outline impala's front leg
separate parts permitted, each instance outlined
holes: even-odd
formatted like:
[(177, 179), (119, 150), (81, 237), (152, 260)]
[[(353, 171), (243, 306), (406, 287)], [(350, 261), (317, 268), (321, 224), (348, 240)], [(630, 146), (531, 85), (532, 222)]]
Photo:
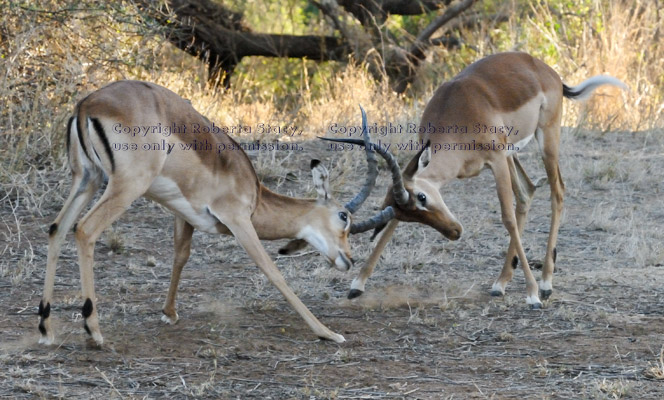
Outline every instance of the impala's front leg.
[(174, 228), (174, 260), (170, 285), (167, 297), (163, 310), (162, 321), (171, 324), (175, 324), (178, 320), (178, 316), (175, 305), (175, 301), (178, 287), (182, 270), (190, 255), (192, 237), (194, 229), (193, 226), (180, 217), (175, 217)]
[(339, 343), (346, 342), (343, 336), (332, 331), (320, 322), (301, 301), (288, 285), (280, 272), (261, 244), (259, 239), (249, 217), (234, 216), (230, 217), (235, 221), (229, 222), (219, 220), (226, 224), (241, 245), (262, 271), (273, 285), (277, 288), (291, 305), (318, 337)]
[[(527, 217), (536, 187), (529, 178), (518, 160), (516, 154), (506, 158), (510, 174), (511, 185), (516, 201), (516, 218), (519, 236), (522, 237)], [(491, 294), (494, 296), (500, 296), (504, 295), (506, 286), (513, 277), (513, 272), (516, 268), (518, 264), (518, 259), (515, 246), (509, 246), (505, 263), (499, 277), (493, 286)]]
[[(501, 157), (492, 164), (491, 167), (495, 177), (498, 195), (500, 201), (502, 218), (504, 224), (510, 236), (510, 243), (505, 264), (514, 262), (509, 255), (516, 253), (521, 261), (522, 268), (525, 276), (526, 282), (527, 296), (526, 301), (532, 308), (536, 309), (541, 308), (542, 304), (538, 295), (538, 286), (528, 264), (522, 245), (519, 233), (519, 229), (513, 207), (513, 199), (508, 161), (505, 157)], [(501, 289), (504, 291), (504, 286), (507, 282), (502, 274), (494, 284), (492, 290), (492, 294)]]
[(361, 296), (365, 289), (365, 285), (368, 279), (372, 274), (377, 264), (384, 249), (391, 238), (397, 226), (399, 221), (394, 219), (388, 223), (380, 237), (378, 242), (372, 252), (369, 258), (361, 269), (356, 278), (352, 282), (350, 291), (348, 295), (348, 299), (352, 299)]

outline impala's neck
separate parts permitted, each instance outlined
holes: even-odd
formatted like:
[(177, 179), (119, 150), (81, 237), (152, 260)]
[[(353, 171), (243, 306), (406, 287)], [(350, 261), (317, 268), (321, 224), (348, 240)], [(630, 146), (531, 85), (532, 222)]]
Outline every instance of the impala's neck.
[(294, 198), (278, 194), (272, 191), (260, 184), (260, 199), (252, 217), (252, 222), (260, 239), (265, 240), (271, 240), (287, 238), (294, 239), (306, 224), (316, 203), (316, 199), (306, 199)]

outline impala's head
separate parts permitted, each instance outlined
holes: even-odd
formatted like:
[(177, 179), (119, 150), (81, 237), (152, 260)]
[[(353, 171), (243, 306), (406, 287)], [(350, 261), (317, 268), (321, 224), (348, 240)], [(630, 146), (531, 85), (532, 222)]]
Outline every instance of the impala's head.
[(293, 240), (279, 250), (279, 254), (289, 254), (304, 247), (308, 244), (314, 247), (327, 258), (334, 267), (342, 271), (347, 271), (353, 265), (348, 240), (351, 224), (351, 212), (331, 196), (329, 190), (329, 172), (319, 160), (311, 160), (311, 168), (314, 184), (318, 197), (315, 202), (310, 202), (311, 209), (304, 216), (303, 227), (298, 231), (298, 240)]
[[(451, 213), (440, 195), (439, 188), (424, 177), (424, 173), (431, 160), (431, 148), (428, 144), (412, 159), (401, 174), (401, 179), (394, 179), (394, 183), (389, 189), (383, 204), (383, 208), (393, 207), (395, 219), (407, 222), (417, 222), (429, 225), (451, 240), (457, 240), (461, 236), (462, 226)], [(392, 171), (393, 176), (400, 174), (397, 164), (388, 162)], [(374, 236), (381, 231), (385, 224), (376, 228)]]

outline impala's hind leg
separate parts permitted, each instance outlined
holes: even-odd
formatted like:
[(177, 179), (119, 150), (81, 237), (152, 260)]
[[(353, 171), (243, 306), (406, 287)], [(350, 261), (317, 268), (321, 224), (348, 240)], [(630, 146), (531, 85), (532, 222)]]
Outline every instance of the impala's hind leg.
[(99, 327), (94, 284), (93, 264), (94, 248), (96, 241), (104, 230), (108, 227), (122, 215), (135, 199), (141, 196), (147, 188), (136, 180), (119, 184), (111, 178), (103, 195), (86, 215), (78, 223), (76, 233), (82, 289), (82, 295), (85, 300), (82, 312), (85, 322), (84, 327), (99, 346), (104, 342)]
[(39, 343), (46, 344), (52, 344), (54, 339), (54, 333), (51, 323), (50, 315), (56, 270), (61, 248), (68, 232), (85, 207), (89, 204), (100, 185), (100, 178), (96, 173), (86, 170), (81, 173), (74, 174), (71, 191), (64, 205), (49, 230), (49, 236), (47, 264), (43, 296), (39, 305), (39, 314), (40, 318), (39, 327), (41, 334)]
[(543, 150), (543, 161), (547, 174), (551, 192), (551, 208), (552, 212), (551, 217), (549, 237), (547, 243), (547, 248), (542, 270), (541, 288), (541, 295), (543, 299), (547, 299), (553, 292), (552, 279), (557, 255), (556, 246), (561, 216), (563, 208), (563, 200), (565, 187), (561, 176), (558, 162), (560, 127), (560, 120), (550, 126), (543, 128), (544, 137)]

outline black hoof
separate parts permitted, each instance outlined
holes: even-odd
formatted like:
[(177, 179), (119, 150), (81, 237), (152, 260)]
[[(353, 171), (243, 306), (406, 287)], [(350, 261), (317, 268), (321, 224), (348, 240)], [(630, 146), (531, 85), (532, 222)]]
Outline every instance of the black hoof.
[(530, 307), (533, 310), (538, 310), (542, 308), (542, 304), (540, 303), (533, 303), (535, 304), (531, 304)]
[(552, 290), (550, 289), (546, 290), (540, 290), (540, 296), (543, 300), (547, 300), (551, 295), (552, 294)]
[(501, 291), (497, 290), (492, 290), (491, 292), (491, 296), (496, 297), (502, 297), (503, 295), (503, 293)]
[(347, 297), (349, 299), (353, 299), (358, 297), (362, 295), (364, 291), (356, 289), (351, 289)]

